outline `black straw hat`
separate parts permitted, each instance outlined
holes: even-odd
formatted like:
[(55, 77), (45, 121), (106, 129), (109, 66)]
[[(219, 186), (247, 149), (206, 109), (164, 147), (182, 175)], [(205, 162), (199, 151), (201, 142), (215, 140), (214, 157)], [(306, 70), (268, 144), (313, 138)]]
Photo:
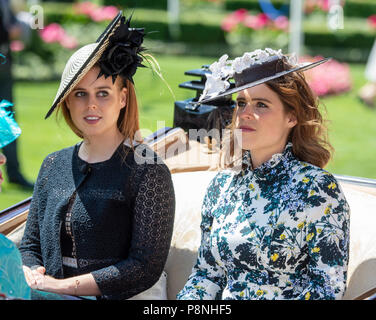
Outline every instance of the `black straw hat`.
[[(256, 50), (252, 52), (246, 52), (244, 55), (233, 60), (229, 60), (227, 55), (222, 56), (218, 61), (213, 63), (209, 68), (212, 73), (206, 75), (207, 79), (205, 84), (205, 88), (198, 102), (199, 103), (206, 103), (212, 100), (241, 91), (245, 89), (253, 87), (293, 72), (301, 72), (317, 66), (331, 59), (327, 58), (311, 63), (298, 63), (295, 55), (288, 56), (281, 53), (281, 49), (277, 51), (267, 48), (264, 50)], [(234, 78), (235, 86), (231, 87), (229, 80)]]
[(100, 36), (95, 43), (88, 44), (76, 51), (67, 62), (62, 75), (59, 88), (53, 103), (45, 118), (46, 119), (50, 116), (57, 106), (61, 104), (75, 87), (95, 64), (99, 64), (100, 70), (98, 78), (103, 75), (106, 77), (111, 76), (114, 83), (118, 74), (124, 76), (133, 82), (132, 78), (138, 66), (142, 66), (142, 58), (140, 55), (141, 51), (145, 50), (141, 45), (143, 41), (144, 33), (144, 29), (138, 28), (130, 28), (130, 22), (131, 16), (126, 22), (121, 10), (118, 15), (113, 19)]

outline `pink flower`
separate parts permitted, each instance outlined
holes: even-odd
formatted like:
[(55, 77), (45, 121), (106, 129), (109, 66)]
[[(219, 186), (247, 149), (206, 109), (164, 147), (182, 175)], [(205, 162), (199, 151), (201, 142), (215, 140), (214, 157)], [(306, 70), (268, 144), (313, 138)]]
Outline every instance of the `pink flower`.
[(85, 1), (85, 2), (74, 4), (74, 6), (73, 7), (75, 12), (79, 14), (84, 14), (90, 16), (92, 12), (98, 8), (99, 7), (95, 4), (88, 1)]
[(232, 13), (233, 16), (236, 21), (241, 22), (247, 17), (248, 13), (249, 12), (245, 9), (242, 8), (237, 10)]
[(24, 48), (24, 43), (22, 41), (18, 40), (14, 40), (10, 42), (10, 47), (11, 51), (16, 52), (22, 51)]
[[(335, 60), (330, 60), (322, 65), (305, 71), (306, 78), (312, 89), (318, 96), (322, 96), (330, 94), (336, 94), (340, 93), (345, 92), (351, 89), (352, 85), (350, 71), (348, 65), (344, 63), (340, 63)], [(322, 56), (312, 57), (307, 56), (301, 58), (299, 62), (313, 62), (322, 59)]]
[(258, 20), (258, 23), (263, 26), (265, 26), (269, 23), (270, 19), (268, 17), (265, 13), (260, 13), (256, 16)]
[(376, 28), (376, 15), (372, 15), (367, 18), (368, 23), (371, 27)]
[(329, 0), (319, 0), (318, 3), (319, 8), (326, 12), (329, 11)]
[(238, 24), (238, 22), (232, 14), (226, 16), (222, 22), (221, 25), (221, 29), (227, 32), (231, 32)]
[(105, 7), (100, 7), (96, 9), (90, 13), (90, 17), (95, 21), (98, 22), (106, 20), (111, 20), (118, 14), (119, 10), (114, 6), (103, 6)]
[(289, 26), (289, 22), (288, 17), (280, 15), (282, 16), (279, 16), (274, 20), (274, 24), (277, 29), (283, 30), (287, 31)]
[(243, 22), (244, 25), (249, 28), (256, 30), (262, 29), (263, 28), (263, 24), (259, 22), (261, 21), (255, 16), (250, 15), (249, 14)]
[(43, 41), (47, 43), (58, 43), (62, 46), (69, 49), (73, 49), (73, 48), (77, 47), (78, 43), (76, 39), (66, 34), (65, 30), (58, 24), (57, 23), (53, 23), (43, 28), (45, 29), (40, 30), (40, 35)]
[(244, 25), (252, 29), (258, 30), (263, 28), (263, 24), (262, 21), (259, 20), (257, 16), (250, 15), (249, 14), (243, 22)]
[(316, 0), (306, 0), (304, 3), (304, 13), (308, 14), (312, 13), (315, 9), (316, 5)]
[(249, 15), (244, 19), (243, 24), (247, 27), (252, 29), (257, 30), (261, 29), (267, 26), (270, 21), (270, 20), (266, 14), (261, 13), (255, 16)]
[(222, 22), (221, 27), (223, 31), (229, 32), (233, 31), (239, 24), (241, 24), (250, 29), (259, 30), (267, 27), (276, 28), (279, 30), (284, 30), (284, 31), (288, 29), (289, 23), (288, 18), (284, 16), (280, 16), (274, 21), (269, 18), (265, 13), (260, 13), (254, 16), (248, 13), (246, 9), (240, 9), (235, 11), (227, 16), (225, 18)]
[(63, 28), (58, 24), (56, 23), (52, 23), (40, 30), (40, 35), (43, 41), (47, 43), (60, 42), (61, 38), (62, 40), (65, 35), (65, 32)]
[(89, 3), (88, 1), (77, 4), (74, 5), (74, 11), (79, 14), (83, 14), (88, 16), (94, 21), (98, 22), (106, 20), (111, 20), (118, 14), (119, 10), (114, 6), (99, 6), (90, 2)]
[(78, 42), (75, 38), (71, 36), (65, 35), (60, 41), (59, 43), (65, 48), (69, 49), (73, 49), (77, 47), (78, 43)]

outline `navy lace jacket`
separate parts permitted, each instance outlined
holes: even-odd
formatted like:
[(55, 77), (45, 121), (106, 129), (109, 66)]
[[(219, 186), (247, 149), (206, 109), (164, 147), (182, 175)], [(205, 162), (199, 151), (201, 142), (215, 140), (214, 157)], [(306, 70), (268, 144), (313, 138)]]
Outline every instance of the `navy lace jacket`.
[(71, 224), (74, 237), (78, 269), (77, 274), (91, 273), (105, 299), (127, 299), (151, 287), (159, 279), (167, 259), (172, 235), (175, 206), (175, 196), (170, 172), (166, 165), (152, 153), (153, 158), (159, 162), (141, 164), (134, 152), (127, 145), (121, 144), (110, 159), (90, 165), (78, 157), (78, 145), (58, 151), (47, 156), (41, 167), (35, 187), (23, 239), (20, 248), (24, 265), (30, 266), (39, 265), (45, 266), (47, 274), (57, 278), (65, 278), (61, 250), (61, 229), (67, 211), (69, 199), (76, 193), (71, 210)]

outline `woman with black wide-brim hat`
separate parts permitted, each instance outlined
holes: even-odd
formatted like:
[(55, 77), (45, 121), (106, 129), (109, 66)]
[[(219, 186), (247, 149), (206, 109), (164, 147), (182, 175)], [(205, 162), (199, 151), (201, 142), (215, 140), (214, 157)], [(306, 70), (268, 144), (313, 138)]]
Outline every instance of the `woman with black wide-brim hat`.
[[(247, 53), (231, 62), (226, 55), (210, 66), (211, 73), (208, 77), (200, 102), (203, 103), (222, 96), (237, 93), (236, 106), (230, 128), (229, 142), (223, 140), (223, 170), (218, 173), (209, 185), (203, 202), (201, 227), (202, 238), (198, 259), (186, 284), (178, 295), (178, 299), (340, 299), (345, 292), (349, 249), (349, 206), (337, 181), (330, 173), (322, 169), (330, 159), (332, 149), (326, 138), (324, 123), (318, 107), (318, 101), (304, 78), (303, 71), (323, 63), (328, 59), (309, 64), (299, 64), (294, 57), (268, 48)], [(235, 87), (231, 87), (230, 78), (235, 79)]]
[(55, 109), (62, 113), (69, 126), (83, 140), (76, 145), (53, 153), (46, 157), (41, 167), (32, 200), (23, 239), (20, 247), (26, 278), (31, 288), (57, 294), (80, 296), (95, 296), (102, 299), (127, 299), (153, 286), (161, 277), (168, 253), (172, 234), (175, 200), (170, 171), (154, 153), (149, 153), (154, 161), (146, 161), (137, 150), (148, 150), (139, 140), (137, 134), (139, 127), (137, 101), (133, 84), (133, 77), (138, 67), (142, 67), (144, 30), (130, 28), (130, 19), (126, 20), (120, 12), (95, 43), (89, 44), (76, 51), (66, 64), (55, 100), (46, 117), (50, 116)]

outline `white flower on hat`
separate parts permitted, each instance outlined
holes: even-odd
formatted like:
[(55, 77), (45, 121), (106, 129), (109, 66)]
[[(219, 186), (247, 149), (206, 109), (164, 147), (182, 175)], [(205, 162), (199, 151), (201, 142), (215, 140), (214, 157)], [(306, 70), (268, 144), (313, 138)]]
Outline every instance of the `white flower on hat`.
[(249, 66), (242, 58), (243, 57), (238, 57), (233, 60), (233, 62), (232, 67), (235, 73), (240, 73)]
[(269, 55), (276, 55), (280, 57), (282, 57), (283, 56), (282, 49), (280, 49), (277, 51), (270, 48), (265, 48), (265, 50), (268, 54), (269, 52)]
[(255, 63), (255, 60), (249, 52), (247, 52), (243, 54), (242, 59), (243, 63), (249, 66)]
[(219, 60), (213, 63), (209, 67), (210, 72), (211, 70), (211, 74), (207, 74), (206, 77), (205, 87), (199, 101), (208, 96), (214, 97), (215, 96), (226, 90), (230, 87), (230, 83), (227, 80), (233, 76), (232, 60), (228, 60), (229, 56), (225, 53)]
[[(246, 52), (240, 57), (238, 57), (233, 60), (228, 60), (229, 56), (226, 54), (222, 56), (219, 60), (211, 64), (209, 68), (212, 74), (207, 74), (207, 78), (204, 89), (199, 101), (209, 97), (212, 98), (227, 90), (230, 86), (229, 79), (236, 73), (241, 73), (246, 69), (255, 64), (261, 64), (267, 61), (272, 56), (278, 56), (278, 58), (282, 58), (284, 56), (281, 49), (277, 51), (270, 48), (265, 48), (264, 50), (258, 49), (250, 52)], [(297, 59), (294, 54), (290, 56), (286, 56), (290, 64), (294, 66), (297, 65)]]
[(221, 79), (223, 78), (213, 76), (212, 74), (207, 74), (206, 76), (206, 80), (205, 87), (201, 96), (200, 97), (199, 101), (200, 101), (204, 98), (208, 97), (214, 97), (222, 92), (226, 90), (230, 87), (230, 83), (228, 81)]
[[(319, 65), (331, 59), (325, 58), (316, 62), (299, 63), (296, 54), (284, 55), (282, 49), (276, 50), (269, 48), (259, 49), (249, 52), (245, 52), (242, 56), (238, 57), (233, 60), (228, 60), (228, 55), (223, 55), (218, 61), (213, 63), (209, 68), (212, 74), (206, 74), (207, 80), (202, 94), (199, 99), (198, 103), (205, 103), (216, 98), (232, 94), (248, 87), (262, 83), (281, 76), (291, 72), (302, 72)], [(265, 62), (267, 67), (264, 78), (258, 80), (245, 82), (243, 80), (247, 81), (246, 77), (248, 68), (251, 73), (255, 69), (262, 69)], [(228, 90), (233, 84), (229, 82), (230, 78), (235, 78), (235, 88)], [(286, 61), (289, 65), (285, 65)], [(255, 66), (260, 65), (261, 67)], [(269, 66), (274, 68), (269, 68)]]
[(256, 63), (260, 64), (265, 61), (268, 57), (274, 55), (274, 54), (269, 52), (269, 51), (259, 49), (254, 52), (255, 60)]
[(298, 58), (296, 54), (294, 53), (293, 53), (289, 56), (287, 56), (287, 60), (289, 64), (293, 66), (297, 66), (299, 64), (298, 62)]
[(231, 61), (228, 61), (228, 55), (226, 54), (220, 57), (220, 59), (209, 66), (209, 69), (212, 73), (213, 77), (218, 78), (224, 78), (231, 77), (232, 75)]
[(276, 51), (270, 48), (266, 48), (265, 50), (258, 49), (251, 52), (247, 52), (243, 54), (243, 56), (234, 59), (233, 62), (232, 66), (234, 70), (234, 72), (239, 73), (257, 63), (257, 64), (261, 64), (266, 61), (267, 61), (270, 56), (278, 56), (280, 59), (283, 55), (281, 49), (277, 51)]

